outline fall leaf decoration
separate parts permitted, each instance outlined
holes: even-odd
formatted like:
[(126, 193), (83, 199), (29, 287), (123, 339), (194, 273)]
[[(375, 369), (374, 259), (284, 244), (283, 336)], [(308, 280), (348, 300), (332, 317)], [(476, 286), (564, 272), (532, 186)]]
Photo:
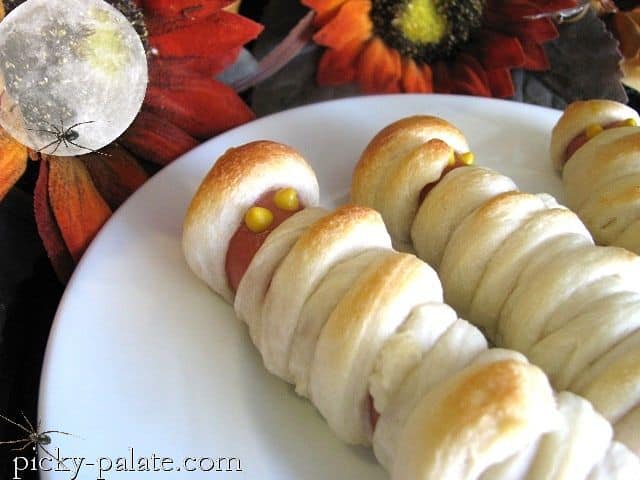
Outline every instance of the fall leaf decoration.
[[(213, 79), (236, 59), (243, 45), (255, 38), (263, 30), (261, 25), (225, 9), (233, 4), (233, 0), (107, 0), (131, 20), (146, 47), (149, 66), (149, 84), (142, 110), (127, 131), (116, 142), (102, 150), (109, 156), (94, 153), (77, 157), (53, 157), (29, 151), (0, 130), (0, 201), (25, 172), (30, 157), (40, 163), (34, 194), (34, 208), (37, 227), (47, 253), (59, 278), (65, 282), (90, 242), (110, 216), (126, 198), (146, 181), (148, 176), (139, 163), (139, 159), (163, 166), (195, 146), (202, 140), (253, 119), (254, 114), (232, 88)], [(0, 17), (20, 4), (22, 0), (0, 0)]]
[(28, 153), (26, 147), (16, 142), (0, 128), (0, 202), (9, 190), (18, 180), (26, 170)]
[(317, 31), (313, 39), (326, 49), (319, 63), (317, 77), (319, 85), (337, 85), (355, 82), (367, 93), (384, 92), (427, 92), (454, 93), (501, 97), (510, 97), (515, 93), (510, 69), (519, 68), (536, 71), (548, 69), (549, 65), (542, 44), (557, 37), (558, 31), (549, 16), (555, 12), (576, 6), (575, 0), (547, 0), (534, 2), (526, 0), (441, 0), (301, 0), (304, 4), (316, 12)]

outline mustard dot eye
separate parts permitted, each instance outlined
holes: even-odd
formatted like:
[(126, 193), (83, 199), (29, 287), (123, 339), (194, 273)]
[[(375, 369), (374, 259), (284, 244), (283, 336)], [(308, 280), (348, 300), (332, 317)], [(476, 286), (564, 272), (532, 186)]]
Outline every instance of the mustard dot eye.
[(277, 191), (274, 196), (274, 202), (277, 207), (283, 210), (289, 211), (293, 211), (298, 210), (300, 205), (298, 195), (296, 190), (292, 188), (284, 188)]
[(629, 118), (623, 121), (623, 126), (629, 126), (633, 127), (638, 126), (638, 125), (637, 121), (633, 118)]
[(473, 165), (475, 161), (475, 155), (471, 152), (466, 152), (460, 155), (460, 162), (465, 165)]
[(249, 209), (245, 215), (244, 220), (248, 229), (255, 233), (261, 233), (268, 229), (273, 222), (274, 218), (273, 213), (269, 209), (262, 207), (254, 206)]
[(456, 152), (452, 149), (450, 149), (448, 161), (448, 165), (449, 167), (453, 167), (455, 165), (456, 161)]
[(593, 124), (588, 126), (585, 130), (585, 136), (589, 139), (590, 139), (596, 136), (601, 133), (604, 129), (601, 125), (597, 124)]

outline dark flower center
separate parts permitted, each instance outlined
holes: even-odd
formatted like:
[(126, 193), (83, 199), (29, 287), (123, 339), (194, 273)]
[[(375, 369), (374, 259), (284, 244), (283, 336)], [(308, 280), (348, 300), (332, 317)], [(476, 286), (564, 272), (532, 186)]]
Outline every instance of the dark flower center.
[(420, 63), (430, 63), (436, 60), (449, 57), (458, 51), (481, 25), (485, 0), (373, 0), (371, 15), (376, 35), (382, 38), (386, 44), (400, 52), (403, 56), (412, 58)]

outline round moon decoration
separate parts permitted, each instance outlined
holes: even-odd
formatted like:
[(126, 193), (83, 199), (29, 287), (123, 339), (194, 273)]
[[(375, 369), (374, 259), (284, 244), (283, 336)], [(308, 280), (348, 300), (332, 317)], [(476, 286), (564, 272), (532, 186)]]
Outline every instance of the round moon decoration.
[(135, 118), (143, 102), (148, 81), (147, 60), (141, 40), (129, 21), (116, 9), (102, 0), (28, 0), (13, 10), (0, 24), (0, 126), (19, 142), (44, 154), (60, 156), (81, 155), (104, 147), (119, 137)]

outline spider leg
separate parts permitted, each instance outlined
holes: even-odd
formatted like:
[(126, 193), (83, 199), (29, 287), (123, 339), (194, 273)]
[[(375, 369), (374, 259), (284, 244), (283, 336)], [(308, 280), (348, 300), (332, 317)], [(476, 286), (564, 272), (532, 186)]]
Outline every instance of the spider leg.
[(20, 412), (22, 416), (28, 425), (31, 429), (32, 432), (37, 433), (37, 432), (34, 428), (32, 424), (26, 415), (22, 411)]
[(84, 122), (80, 122), (73, 125), (69, 127), (64, 131), (67, 132), (73, 129), (78, 126), (88, 124), (92, 124), (97, 122), (94, 121), (88, 121)]
[(26, 129), (29, 131), (39, 133), (47, 133), (56, 136), (58, 136), (58, 133), (50, 130), (42, 130), (30, 129)]
[(16, 452), (23, 451), (31, 445), (35, 443), (37, 443), (33, 440), (29, 440), (26, 444), (19, 448), (13, 449), (13, 451), (18, 451)]
[(59, 148), (62, 142), (58, 138), (57, 143), (57, 144), (54, 150), (47, 155), (53, 155)]
[(112, 156), (108, 154), (100, 151), (91, 149), (87, 147), (82, 146), (70, 140), (67, 140), (68, 143), (77, 147), (85, 150), (89, 152), (90, 152), (104, 156)]
[(50, 430), (40, 433), (40, 435), (46, 435), (52, 433), (62, 434), (65, 435), (70, 436), (74, 436), (73, 434), (66, 432), (55, 430)]
[(68, 472), (68, 468), (64, 462), (50, 452), (43, 446), (41, 444), (37, 444), (37, 446), (43, 450), (46, 454), (50, 456), (51, 459), (55, 459), (58, 463), (58, 465), (63, 465)]
[(62, 133), (62, 131), (54, 124), (49, 123), (50, 127), (55, 131), (55, 135), (58, 136), (60, 136)]
[(21, 440), (5, 441), (0, 442), (0, 445), (11, 444), (21, 443), (29, 441), (29, 439), (19, 439)]
[(43, 147), (36, 151), (39, 153), (41, 153), (41, 152), (55, 144), (56, 142), (60, 142), (61, 141), (57, 139), (55, 140)]
[(33, 433), (27, 429), (27, 428), (0, 414), (0, 418), (18, 427), (28, 434), (29, 434)]

